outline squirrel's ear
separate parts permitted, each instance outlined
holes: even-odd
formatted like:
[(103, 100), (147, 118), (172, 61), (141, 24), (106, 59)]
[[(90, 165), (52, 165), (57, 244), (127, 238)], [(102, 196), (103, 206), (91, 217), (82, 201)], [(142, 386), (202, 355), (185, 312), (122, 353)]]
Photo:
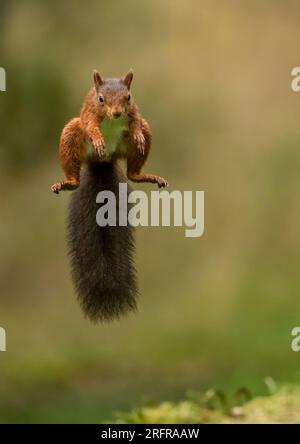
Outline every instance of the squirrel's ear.
[(98, 71), (96, 70), (93, 71), (93, 76), (94, 82), (96, 89), (102, 85), (103, 83), (103, 81)]
[(126, 85), (129, 90), (130, 88), (130, 87), (133, 77), (133, 73), (132, 68), (126, 75), (123, 79), (124, 84)]

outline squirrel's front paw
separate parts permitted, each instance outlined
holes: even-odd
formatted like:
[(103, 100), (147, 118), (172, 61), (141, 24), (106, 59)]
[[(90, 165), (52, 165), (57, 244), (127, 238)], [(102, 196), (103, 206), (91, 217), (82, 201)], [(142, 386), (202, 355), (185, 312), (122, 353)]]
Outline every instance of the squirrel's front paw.
[(92, 141), (95, 150), (100, 157), (104, 155), (105, 149), (105, 145), (104, 140), (103, 138), (99, 138)]
[(142, 155), (144, 155), (145, 149), (145, 138), (142, 131), (136, 131), (133, 135), (133, 139), (135, 144)]

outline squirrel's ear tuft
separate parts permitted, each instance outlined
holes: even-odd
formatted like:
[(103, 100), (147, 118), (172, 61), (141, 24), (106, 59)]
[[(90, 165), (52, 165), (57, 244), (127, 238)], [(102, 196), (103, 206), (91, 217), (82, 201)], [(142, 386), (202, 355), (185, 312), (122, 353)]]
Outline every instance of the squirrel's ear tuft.
[(93, 71), (93, 75), (94, 83), (96, 88), (100, 87), (103, 83), (103, 81), (98, 71), (96, 70)]
[(129, 90), (130, 88), (130, 87), (133, 77), (133, 73), (132, 68), (126, 75), (123, 79), (124, 84), (126, 85)]

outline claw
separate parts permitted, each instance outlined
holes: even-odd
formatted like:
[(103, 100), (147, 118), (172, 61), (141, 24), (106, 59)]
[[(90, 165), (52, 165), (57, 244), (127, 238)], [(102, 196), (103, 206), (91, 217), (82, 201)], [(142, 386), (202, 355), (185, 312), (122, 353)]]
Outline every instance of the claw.
[(101, 140), (95, 140), (93, 143), (93, 145), (97, 154), (99, 155), (99, 157), (103, 156), (104, 152), (105, 152), (105, 144), (103, 140), (104, 139), (99, 139)]
[(60, 188), (59, 190), (59, 185), (56, 184), (51, 186), (51, 191), (56, 194), (59, 194)]
[(157, 182), (159, 188), (164, 188), (169, 186), (169, 183), (167, 182), (168, 181), (162, 178), (159, 178)]
[(133, 135), (134, 142), (136, 145), (139, 151), (143, 156), (145, 152), (145, 138), (142, 132), (137, 132), (137, 133)]

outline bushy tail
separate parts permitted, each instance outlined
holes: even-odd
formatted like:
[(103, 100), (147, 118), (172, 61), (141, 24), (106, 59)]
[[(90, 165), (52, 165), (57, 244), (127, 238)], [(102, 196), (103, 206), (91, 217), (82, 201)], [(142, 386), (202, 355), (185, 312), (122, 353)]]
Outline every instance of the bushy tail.
[(86, 316), (93, 321), (106, 321), (111, 320), (136, 309), (136, 298), (137, 290), (135, 269), (133, 264), (134, 244), (134, 229), (130, 226), (113, 226), (99, 227), (96, 222), (96, 213), (100, 206), (96, 202), (96, 195), (103, 190), (109, 190), (114, 192), (118, 204), (119, 182), (126, 182), (124, 175), (116, 164), (103, 162), (90, 161), (82, 173), (80, 187), (72, 192), (68, 217), (68, 241), (71, 263), (72, 275), (79, 301)]

